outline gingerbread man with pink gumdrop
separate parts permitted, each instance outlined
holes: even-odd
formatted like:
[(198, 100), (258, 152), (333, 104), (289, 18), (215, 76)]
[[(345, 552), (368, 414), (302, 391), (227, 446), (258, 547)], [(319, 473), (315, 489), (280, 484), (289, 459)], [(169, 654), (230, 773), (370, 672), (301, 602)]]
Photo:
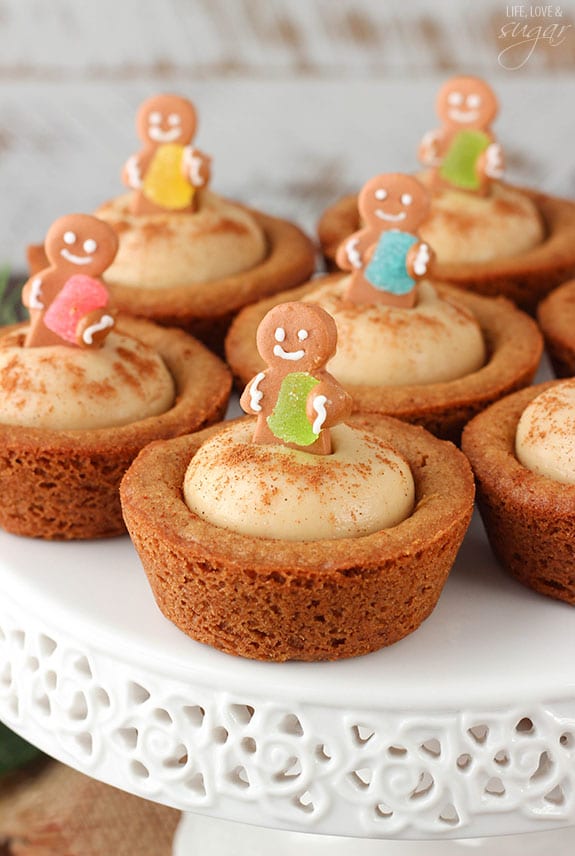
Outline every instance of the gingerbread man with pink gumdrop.
[(151, 214), (168, 211), (175, 213), (189, 213), (197, 210), (197, 191), (207, 186), (210, 178), (210, 158), (191, 145), (197, 127), (197, 118), (194, 105), (186, 99), (176, 95), (162, 94), (147, 99), (139, 109), (136, 122), (138, 134), (144, 145), (141, 151), (129, 158), (123, 170), (122, 177), (125, 184), (134, 191), (131, 206), (132, 212), (137, 215)]
[(117, 252), (118, 242), (116, 234), (108, 224), (90, 215), (76, 214), (61, 217), (54, 222), (47, 233), (44, 248), (50, 265), (27, 281), (23, 289), (22, 299), (30, 314), (30, 326), (24, 343), (26, 347), (64, 345), (91, 348), (100, 346), (114, 325), (114, 316), (108, 308), (108, 291), (98, 277), (110, 266)]
[(248, 383), (239, 401), (245, 412), (257, 416), (254, 443), (281, 444), (291, 448), (316, 454), (331, 454), (332, 446), (329, 428), (345, 419), (351, 413), (351, 398), (324, 366), (335, 353), (337, 342), (337, 330), (333, 318), (319, 306), (310, 303), (293, 302), (277, 305), (268, 312), (259, 325), (256, 339), (258, 352), (268, 366)]
[(448, 80), (439, 91), (436, 104), (437, 113), (443, 124), (441, 128), (425, 133), (419, 148), (419, 159), (423, 165), (432, 168), (432, 188), (450, 187), (486, 196), (489, 189), (490, 180), (502, 178), (504, 166), (502, 147), (496, 141), (490, 127), (498, 112), (498, 101), (492, 89), (482, 79), (471, 76), (460, 76)]
[(361, 190), (358, 199), (360, 217), (365, 226), (342, 242), (336, 252), (336, 262), (341, 269), (351, 271), (350, 283), (344, 299), (357, 304), (379, 304), (407, 308), (412, 308), (417, 301), (416, 282), (427, 275), (434, 258), (433, 252), (427, 244), (420, 240), (417, 230), (428, 216), (430, 205), (429, 193), (419, 181), (410, 175), (398, 173), (377, 175), (368, 181)]

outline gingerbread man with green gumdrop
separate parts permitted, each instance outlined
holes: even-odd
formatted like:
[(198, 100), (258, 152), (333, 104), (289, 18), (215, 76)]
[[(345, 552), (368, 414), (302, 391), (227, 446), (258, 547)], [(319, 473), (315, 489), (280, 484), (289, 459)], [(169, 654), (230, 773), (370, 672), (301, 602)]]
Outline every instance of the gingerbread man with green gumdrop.
[(419, 148), (419, 158), (422, 164), (432, 168), (432, 189), (448, 187), (484, 195), (488, 193), (490, 180), (502, 178), (504, 168), (503, 153), (500, 145), (495, 140), (490, 127), (498, 112), (498, 101), (493, 91), (484, 80), (470, 76), (460, 76), (448, 80), (439, 91), (436, 104), (437, 112), (443, 124), (441, 128), (425, 134)]
[(351, 413), (351, 398), (324, 367), (335, 352), (337, 343), (337, 330), (333, 318), (317, 305), (300, 302), (279, 304), (270, 310), (260, 323), (257, 332), (257, 349), (268, 368), (255, 376), (246, 387), (239, 401), (245, 412), (257, 416), (253, 441), (257, 443), (282, 444), (291, 448), (316, 454), (330, 454), (332, 450), (329, 428), (345, 419)]
[(411, 309), (417, 302), (416, 282), (428, 275), (434, 256), (429, 246), (419, 238), (417, 230), (428, 216), (430, 205), (429, 193), (418, 180), (411, 176), (399, 173), (377, 175), (368, 181), (361, 190), (358, 199), (360, 217), (365, 227), (345, 239), (337, 250), (336, 261), (341, 269), (351, 271), (350, 283), (345, 294), (345, 299), (356, 304), (380, 304)]
[(122, 175), (124, 183), (134, 191), (131, 206), (132, 213), (138, 215), (153, 214), (168, 211), (175, 213), (189, 213), (197, 210), (197, 191), (207, 186), (210, 176), (210, 158), (191, 145), (196, 130), (197, 120), (194, 104), (179, 96), (164, 94), (151, 97), (142, 104), (138, 112), (136, 122), (138, 134), (144, 145), (142, 150), (129, 158), (124, 167)]

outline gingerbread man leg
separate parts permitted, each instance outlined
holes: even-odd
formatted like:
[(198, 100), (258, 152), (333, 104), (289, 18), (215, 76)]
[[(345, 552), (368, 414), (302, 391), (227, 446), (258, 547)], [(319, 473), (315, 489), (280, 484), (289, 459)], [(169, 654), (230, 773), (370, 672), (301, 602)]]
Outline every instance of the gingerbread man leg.
[(352, 273), (349, 287), (345, 295), (346, 299), (353, 303), (370, 305), (371, 304), (382, 304), (400, 308), (412, 308), (416, 303), (417, 296), (415, 287), (405, 294), (396, 294), (380, 289), (376, 288), (366, 279), (361, 270), (357, 270)]

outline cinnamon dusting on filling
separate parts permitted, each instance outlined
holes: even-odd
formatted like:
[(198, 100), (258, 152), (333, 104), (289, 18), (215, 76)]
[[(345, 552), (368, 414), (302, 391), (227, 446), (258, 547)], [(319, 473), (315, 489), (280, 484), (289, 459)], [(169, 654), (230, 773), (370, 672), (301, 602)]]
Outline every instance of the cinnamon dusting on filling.
[(19, 370), (19, 363), (18, 358), (14, 355), (0, 372), (0, 387), (1, 391), (7, 394), (12, 394), (20, 390), (25, 391), (30, 388), (30, 382), (24, 373)]

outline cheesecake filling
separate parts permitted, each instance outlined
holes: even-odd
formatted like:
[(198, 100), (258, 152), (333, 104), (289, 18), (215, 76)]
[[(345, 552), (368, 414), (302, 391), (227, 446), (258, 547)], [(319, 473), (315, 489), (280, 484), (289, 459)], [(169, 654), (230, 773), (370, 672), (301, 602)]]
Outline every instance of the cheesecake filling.
[(248, 270), (262, 261), (267, 251), (265, 235), (253, 216), (245, 209), (206, 190), (199, 195), (199, 207), (195, 213), (160, 212), (148, 215), (133, 215), (130, 209), (131, 194), (124, 194), (101, 206), (94, 214), (114, 228), (119, 237), (119, 249), (113, 264), (107, 269), (104, 280), (110, 283), (141, 288), (156, 288), (202, 284)]
[(565, 484), (575, 484), (575, 378), (560, 383), (546, 390), (539, 395), (526, 407), (519, 420), (516, 432), (516, 455), (521, 464), (533, 472)]
[(486, 363), (486, 348), (481, 329), (475, 317), (464, 307), (440, 297), (430, 282), (422, 280), (418, 287), (418, 302), (414, 308), (402, 308), (383, 305), (355, 305), (345, 300), (344, 295), (349, 283), (349, 276), (336, 282), (321, 286), (306, 295), (305, 300), (318, 304), (335, 318), (338, 332), (338, 350), (328, 365), (328, 370), (344, 384), (376, 386), (402, 386), (414, 384), (429, 384), (453, 380), (475, 372)]
[(101, 348), (84, 349), (79, 347), (57, 346), (24, 348), (22, 333), (9, 334), (0, 341), (0, 424), (55, 430), (94, 429), (116, 427), (161, 414), (170, 409), (175, 401), (175, 386), (172, 376), (159, 354), (148, 345), (112, 330)]
[(333, 452), (328, 455), (315, 455), (288, 448), (282, 445), (252, 443), (253, 422), (239, 422), (228, 426), (202, 445), (189, 464), (183, 486), (185, 502), (190, 510), (212, 524), (248, 536), (297, 541), (309, 541), (358, 537), (395, 526), (408, 517), (413, 510), (415, 493), (413, 478), (408, 463), (374, 434), (339, 424), (331, 430)]
[[(481, 263), (516, 256), (533, 249), (545, 239), (545, 226), (535, 202), (526, 194), (515, 188), (493, 181), (486, 196), (450, 189), (434, 190), (430, 215), (420, 229), (420, 235), (434, 250), (438, 264), (454, 264)], [(428, 174), (422, 174), (418, 176), (428, 186), (430, 178)]]

